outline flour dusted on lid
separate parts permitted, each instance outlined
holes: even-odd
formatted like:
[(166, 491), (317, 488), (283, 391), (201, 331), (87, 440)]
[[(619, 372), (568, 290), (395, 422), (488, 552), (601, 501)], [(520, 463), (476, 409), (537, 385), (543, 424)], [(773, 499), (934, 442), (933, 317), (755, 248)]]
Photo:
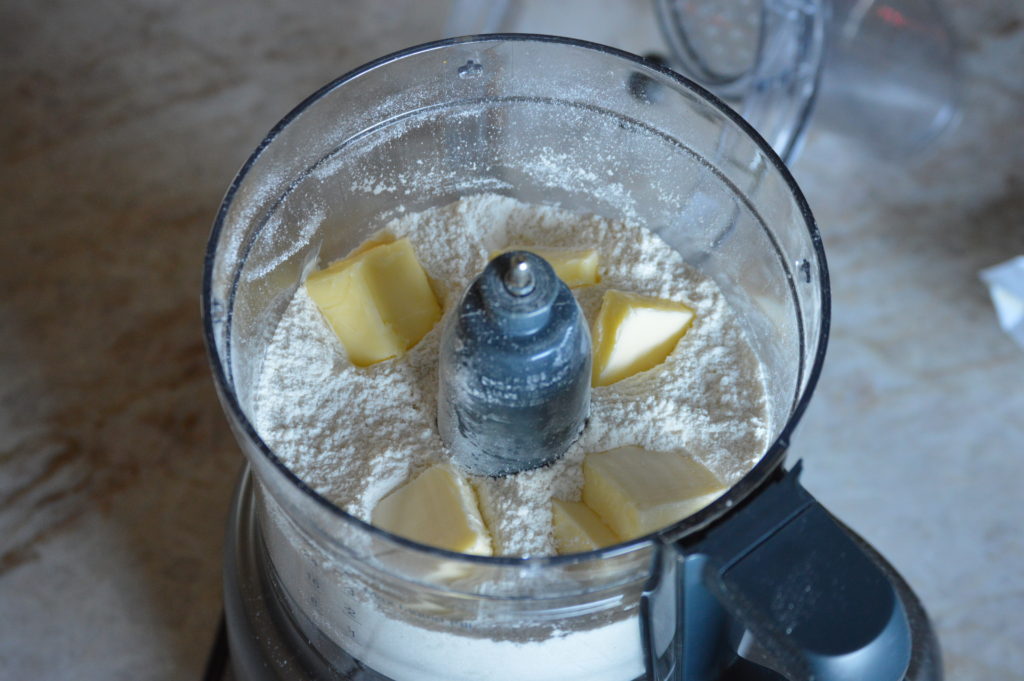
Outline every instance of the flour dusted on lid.
[[(490, 253), (510, 245), (594, 249), (600, 253), (600, 283), (573, 290), (590, 324), (594, 321), (606, 290), (613, 289), (682, 302), (696, 312), (692, 327), (662, 365), (613, 384), (593, 389), (589, 426), (561, 460), (548, 467), (498, 479), (470, 476), (498, 555), (540, 555), (556, 553), (552, 531), (551, 498), (578, 501), (583, 480), (581, 468), (584, 454), (633, 445), (652, 451), (684, 450), (729, 485), (749, 470), (765, 451), (769, 434), (764, 380), (759, 363), (717, 286), (683, 261), (680, 255), (649, 230), (600, 217), (576, 214), (551, 206), (530, 205), (499, 195), (481, 193), (445, 206), (399, 217), (384, 228), (395, 237), (408, 237), (422, 266), (434, 283), (446, 317), (453, 311), (463, 291), (485, 266)], [(435, 429), (438, 346), (444, 319), (402, 358), (356, 368), (301, 285), (281, 318), (265, 357), (255, 401), (254, 423), (261, 436), (288, 467), (316, 491), (360, 519), (368, 521), (377, 502), (396, 487), (449, 457)]]

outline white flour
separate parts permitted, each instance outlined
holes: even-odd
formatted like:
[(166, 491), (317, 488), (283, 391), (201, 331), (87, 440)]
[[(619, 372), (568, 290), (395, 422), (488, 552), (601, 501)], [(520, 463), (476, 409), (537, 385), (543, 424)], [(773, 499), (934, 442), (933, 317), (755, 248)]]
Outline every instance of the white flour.
[[(483, 269), (490, 251), (510, 245), (587, 247), (599, 249), (601, 284), (573, 290), (589, 322), (594, 320), (604, 291), (613, 288), (682, 301), (696, 309), (696, 321), (663, 366), (593, 391), (589, 425), (580, 439), (555, 465), (501, 479), (472, 478), (498, 554), (539, 555), (555, 553), (551, 535), (550, 498), (579, 499), (583, 454), (634, 444), (653, 450), (686, 450), (727, 483), (734, 482), (763, 455), (768, 437), (765, 389), (761, 368), (716, 285), (683, 263), (681, 256), (650, 231), (597, 217), (573, 214), (548, 206), (527, 205), (499, 195), (475, 195), (447, 206), (397, 218), (385, 228), (396, 237), (408, 236), (420, 261), (436, 285), (446, 315), (452, 311), (466, 286)], [(254, 424), (266, 443), (308, 485), (356, 517), (369, 521), (373, 507), (389, 491), (447, 455), (435, 427), (437, 378), (436, 361), (442, 321), (404, 357), (362, 368), (349, 364), (340, 343), (300, 285), (279, 324), (266, 354), (255, 401)]]

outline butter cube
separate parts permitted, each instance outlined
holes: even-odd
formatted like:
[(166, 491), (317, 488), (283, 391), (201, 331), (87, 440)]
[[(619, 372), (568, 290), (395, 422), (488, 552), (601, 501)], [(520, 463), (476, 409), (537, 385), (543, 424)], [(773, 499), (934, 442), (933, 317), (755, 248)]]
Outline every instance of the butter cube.
[(558, 553), (565, 554), (589, 551), (618, 543), (618, 538), (585, 503), (552, 499), (553, 533)]
[(604, 295), (594, 330), (593, 375), (592, 382), (593, 386), (605, 386), (656, 366), (664, 361), (689, 329), (695, 316), (694, 310), (681, 303), (609, 289)]
[(680, 520), (704, 507), (724, 492), (725, 486), (704, 466), (683, 453), (647, 451), (637, 447), (624, 447), (604, 452), (588, 454), (584, 459), (583, 468), (584, 477), (583, 500), (623, 541), (647, 534)]
[(306, 282), (307, 291), (342, 343), (352, 364), (364, 366), (402, 355), (422, 339), (441, 317), (441, 308), (407, 238), (360, 248), (351, 256), (309, 276)]
[(490, 252), (490, 260), (506, 252), (518, 250), (530, 252), (543, 258), (550, 264), (559, 278), (570, 288), (590, 285), (600, 282), (600, 277), (598, 273), (599, 256), (597, 251), (593, 249), (564, 249), (547, 247), (525, 246), (514, 246)]
[(467, 481), (449, 465), (439, 464), (428, 469), (409, 482), (399, 487), (381, 500), (372, 513), (373, 524), (394, 534), (426, 544), (456, 552), (487, 556), (492, 555), (491, 537), (481, 517), (474, 491)]

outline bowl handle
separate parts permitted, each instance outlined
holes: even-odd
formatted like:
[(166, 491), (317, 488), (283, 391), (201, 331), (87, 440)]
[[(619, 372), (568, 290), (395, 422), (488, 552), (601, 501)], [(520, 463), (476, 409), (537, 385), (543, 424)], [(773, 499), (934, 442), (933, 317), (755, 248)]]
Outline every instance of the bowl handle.
[(770, 681), (898, 681), (903, 679), (911, 658), (911, 632), (906, 611), (894, 584), (881, 566), (858, 546), (848, 532), (799, 484), (800, 462), (790, 472), (782, 472), (711, 528), (677, 542), (662, 542), (655, 553), (652, 575), (641, 600), (641, 631), (646, 656), (647, 678), (656, 681), (706, 681), (736, 678)]

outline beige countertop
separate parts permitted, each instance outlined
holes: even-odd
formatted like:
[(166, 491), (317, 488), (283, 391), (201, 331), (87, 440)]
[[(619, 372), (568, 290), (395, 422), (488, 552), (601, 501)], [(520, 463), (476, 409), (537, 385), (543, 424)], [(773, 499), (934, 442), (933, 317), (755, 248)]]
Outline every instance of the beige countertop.
[[(272, 124), (318, 86), (372, 57), (441, 35), (447, 2), (164, 2), (153, 0), (39, 3), (17, 0), (0, 5), (0, 146), (2, 290), (0, 313), (0, 679), (198, 679), (220, 612), (220, 554), (227, 506), (241, 460), (215, 397), (201, 338), (198, 298), (202, 256), (214, 213), (234, 173)], [(794, 169), (821, 226), (832, 271), (834, 318), (829, 356), (816, 396), (795, 437), (792, 456), (807, 459), (806, 485), (896, 564), (925, 601), (943, 644), (948, 679), (1024, 679), (1024, 353), (1000, 329), (976, 271), (1024, 252), (1024, 13), (1019, 3), (959, 1), (952, 12), (964, 49), (965, 97), (963, 121), (929, 157), (907, 165), (880, 162), (843, 140), (815, 132)]]

